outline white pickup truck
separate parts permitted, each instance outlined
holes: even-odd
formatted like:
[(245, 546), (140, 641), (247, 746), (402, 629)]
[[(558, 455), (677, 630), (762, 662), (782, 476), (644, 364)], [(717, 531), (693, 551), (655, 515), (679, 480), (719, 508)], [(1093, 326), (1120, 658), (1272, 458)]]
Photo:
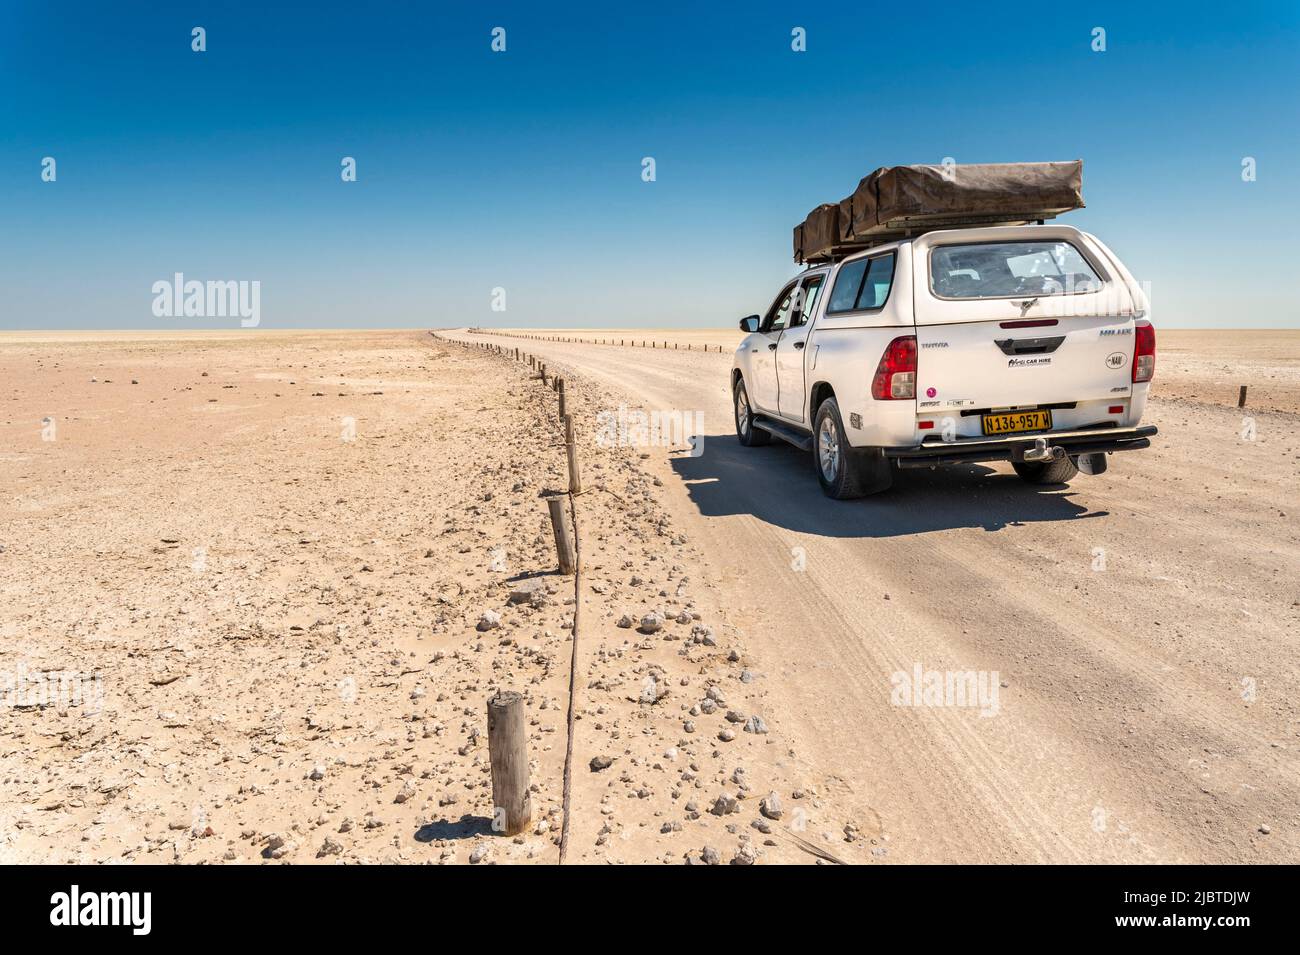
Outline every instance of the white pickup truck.
[(746, 334), (735, 355), (731, 381), (738, 438), (744, 446), (764, 445), (774, 435), (812, 453), (824, 493), (840, 500), (888, 489), (896, 469), (1004, 459), (1031, 484), (1054, 484), (1105, 470), (1107, 453), (1147, 447), (1156, 427), (1139, 427), (1155, 365), (1155, 332), (1147, 318), (1147, 298), (1119, 259), (1096, 237), (1068, 226), (1051, 224), (936, 230), (811, 267), (781, 289), (767, 313), (740, 320)]

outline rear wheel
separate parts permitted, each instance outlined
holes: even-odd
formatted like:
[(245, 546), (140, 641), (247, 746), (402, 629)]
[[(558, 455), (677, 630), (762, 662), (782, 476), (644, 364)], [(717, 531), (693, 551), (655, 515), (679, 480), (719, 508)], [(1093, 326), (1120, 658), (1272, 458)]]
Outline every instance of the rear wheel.
[(753, 424), (754, 415), (748, 400), (743, 378), (738, 378), (733, 393), (733, 400), (736, 431), (739, 442), (746, 447), (765, 445), (770, 442), (772, 436), (769, 432), (755, 428)]
[(1032, 484), (1044, 485), (1065, 484), (1078, 475), (1079, 471), (1073, 459), (1066, 456), (1060, 459), (1049, 462), (1012, 462), (1013, 468), (1022, 479)]
[(822, 489), (831, 498), (841, 500), (855, 498), (887, 489), (893, 483), (889, 463), (877, 449), (855, 449), (848, 442), (836, 400), (832, 397), (825, 400), (818, 409), (814, 427), (814, 463)]

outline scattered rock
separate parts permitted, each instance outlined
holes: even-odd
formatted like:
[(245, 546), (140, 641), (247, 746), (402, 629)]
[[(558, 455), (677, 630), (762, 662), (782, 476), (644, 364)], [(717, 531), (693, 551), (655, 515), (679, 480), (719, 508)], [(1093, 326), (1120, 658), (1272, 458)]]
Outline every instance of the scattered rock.
[(769, 819), (775, 820), (779, 820), (783, 817), (784, 813), (783, 805), (779, 796), (774, 790), (760, 800), (759, 807), (761, 815)]
[(725, 816), (739, 811), (739, 801), (733, 796), (727, 793), (723, 793), (717, 797), (709, 812), (716, 816)]

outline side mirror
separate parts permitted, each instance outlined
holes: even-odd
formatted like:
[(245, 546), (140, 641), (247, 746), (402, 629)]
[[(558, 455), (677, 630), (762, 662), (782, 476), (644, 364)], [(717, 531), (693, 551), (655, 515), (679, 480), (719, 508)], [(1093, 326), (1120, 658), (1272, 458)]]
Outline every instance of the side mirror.
[(758, 331), (761, 320), (760, 315), (751, 315), (740, 320), (739, 325), (740, 330), (750, 334)]

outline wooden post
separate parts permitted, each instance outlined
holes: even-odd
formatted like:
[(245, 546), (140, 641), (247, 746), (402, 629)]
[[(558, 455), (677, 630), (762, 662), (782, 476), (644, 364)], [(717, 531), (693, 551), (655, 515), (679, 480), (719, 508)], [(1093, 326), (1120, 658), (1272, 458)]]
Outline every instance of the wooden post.
[(565, 382), (563, 378), (559, 378), (557, 381), (558, 403), (559, 417), (562, 422), (567, 417), (566, 404)]
[(547, 376), (546, 367), (545, 363), (539, 363), (539, 370), (541, 379), (544, 386), (547, 384)]
[(557, 552), (559, 571), (562, 575), (569, 576), (576, 572), (576, 560), (573, 547), (572, 532), (563, 494), (547, 497), (547, 504)]
[(569, 492), (575, 495), (582, 494), (581, 478), (578, 465), (574, 426), (572, 416), (566, 414), (563, 419), (564, 423), (569, 476)]
[(528, 828), (532, 819), (524, 697), (518, 691), (499, 691), (497, 695), (488, 701), (488, 729), (493, 798), (492, 832), (508, 836), (516, 835)]
[(1241, 385), (1239, 392), (1238, 408), (1244, 408), (1246, 403), (1247, 393), (1247, 385)]

